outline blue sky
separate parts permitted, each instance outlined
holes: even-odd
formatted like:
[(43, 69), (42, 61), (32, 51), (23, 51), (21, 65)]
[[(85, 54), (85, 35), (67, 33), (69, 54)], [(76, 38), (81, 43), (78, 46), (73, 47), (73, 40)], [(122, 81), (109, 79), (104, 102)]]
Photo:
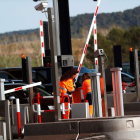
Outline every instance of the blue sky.
[[(35, 10), (34, 7), (35, 6), (41, 2), (33, 2), (33, 0), (0, 0), (0, 33), (5, 33), (5, 32), (22, 30), (39, 28), (39, 20), (43, 20), (43, 21), (47, 20), (45, 14)], [(108, 13), (122, 11), (129, 9), (133, 9), (135, 7), (140, 6), (140, 0), (101, 0), (101, 2), (98, 13)], [(90, 13), (94, 13), (96, 9), (97, 3), (98, 2), (93, 2), (93, 0), (69, 0), (70, 12), (70, 16), (75, 16), (79, 14)], [(48, 7), (52, 7), (52, 1), (54, 0), (48, 0)]]

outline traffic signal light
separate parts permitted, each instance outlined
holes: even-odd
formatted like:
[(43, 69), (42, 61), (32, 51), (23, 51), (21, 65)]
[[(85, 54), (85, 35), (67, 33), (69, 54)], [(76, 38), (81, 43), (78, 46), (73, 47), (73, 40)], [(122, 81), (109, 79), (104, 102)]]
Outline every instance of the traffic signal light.
[(24, 53), (22, 56), (22, 72), (23, 82), (25, 82), (26, 84), (27, 80), (27, 68), (26, 64), (27, 64), (25, 56), (24, 58)]
[(43, 57), (44, 67), (51, 67), (51, 57), (47, 56), (49, 57)]
[(24, 54), (23, 53), (21, 57), (25, 59), (26, 58)]
[(134, 57), (133, 50), (132, 52), (129, 48), (129, 54), (130, 66), (130, 73), (134, 73)]

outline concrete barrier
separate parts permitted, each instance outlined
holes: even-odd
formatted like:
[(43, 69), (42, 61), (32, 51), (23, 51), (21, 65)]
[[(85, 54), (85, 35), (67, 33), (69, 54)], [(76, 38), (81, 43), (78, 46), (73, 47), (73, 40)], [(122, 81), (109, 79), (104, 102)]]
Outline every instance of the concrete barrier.
[(79, 124), (78, 122), (74, 122), (70, 121), (68, 122), (61, 122), (45, 123), (28, 124), (27, 123), (24, 127), (25, 131), (24, 140), (55, 140), (53, 139), (62, 140), (66, 140), (75, 139), (77, 136), (79, 132)]
[(94, 134), (101, 134), (107, 136), (109, 140), (121, 140), (132, 139), (136, 138), (140, 139), (140, 117), (117, 117), (115, 118), (98, 119), (88, 120), (80, 121), (79, 126), (79, 131), (80, 133), (79, 138), (84, 135), (91, 136)]
[(24, 140), (68, 140), (75, 139), (75, 140), (79, 139), (83, 139), (83, 140), (87, 138), (90, 139), (90, 137), (93, 137), (97, 135), (102, 135), (106, 138), (109, 138), (106, 140), (117, 140), (136, 139), (134, 138), (140, 139), (140, 116), (138, 117), (133, 116), (129, 117), (130, 116), (126, 116), (124, 117), (102, 118), (82, 119), (65, 120), (65, 122), (59, 122), (47, 123), (37, 124), (39, 123), (33, 124), (26, 124), (24, 128), (25, 128), (25, 133)]

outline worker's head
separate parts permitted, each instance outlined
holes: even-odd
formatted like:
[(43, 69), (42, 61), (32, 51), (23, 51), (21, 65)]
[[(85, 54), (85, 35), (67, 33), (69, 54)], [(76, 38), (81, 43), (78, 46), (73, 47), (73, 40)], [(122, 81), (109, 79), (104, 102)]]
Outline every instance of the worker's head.
[(88, 73), (84, 73), (82, 77), (82, 81), (87, 80), (85, 79), (90, 79), (90, 77)]
[(72, 79), (76, 78), (76, 77), (78, 73), (78, 71), (74, 68), (72, 68), (70, 69), (61, 76), (60, 81), (68, 80), (70, 78), (74, 78)]

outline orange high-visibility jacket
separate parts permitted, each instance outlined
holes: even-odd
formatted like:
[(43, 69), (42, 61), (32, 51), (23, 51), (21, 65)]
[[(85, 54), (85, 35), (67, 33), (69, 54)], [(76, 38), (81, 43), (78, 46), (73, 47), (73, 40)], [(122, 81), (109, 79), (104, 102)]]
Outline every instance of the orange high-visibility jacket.
[(86, 94), (89, 92), (91, 92), (91, 80), (90, 79), (86, 79), (85, 81), (84, 79), (83, 86), (83, 92), (84, 98), (86, 98)]
[[(62, 81), (59, 82), (59, 89), (60, 93), (64, 92), (62, 93), (66, 94), (68, 90), (68, 92), (72, 92), (76, 89), (73, 87), (73, 78), (69, 78), (68, 80)], [(61, 94), (60, 95), (61, 97)]]

